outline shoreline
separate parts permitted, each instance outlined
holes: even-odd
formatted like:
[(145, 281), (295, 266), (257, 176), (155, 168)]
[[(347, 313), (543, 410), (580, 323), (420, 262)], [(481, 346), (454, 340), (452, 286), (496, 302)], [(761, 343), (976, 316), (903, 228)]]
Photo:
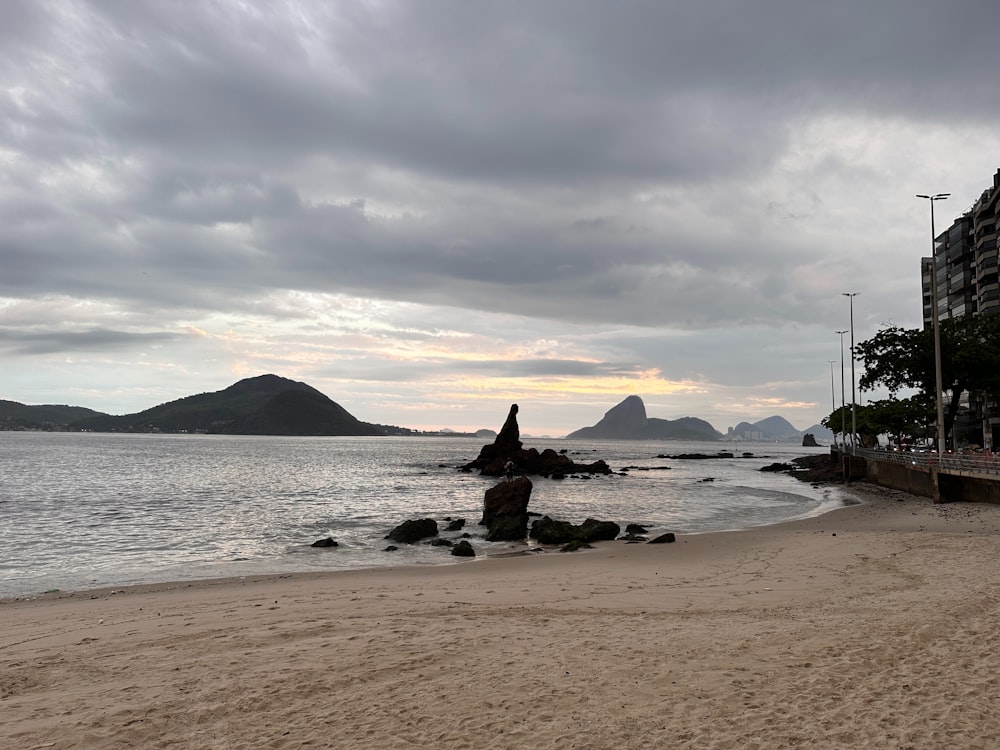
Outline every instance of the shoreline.
[(847, 488), (864, 501), (812, 517), (748, 530), (679, 536), (673, 545), (608, 544), (584, 553), (525, 555), (438, 566), (285, 574), (93, 590), (3, 601), (0, 643), (0, 738), (5, 746), (78, 748), (395, 747), (605, 748), (674, 745), (681, 748), (888, 747), (991, 747), (1000, 725), (990, 706), (1000, 695), (1000, 659), (991, 644), (1000, 634), (1000, 574), (992, 563), (1000, 553), (1000, 505), (944, 504), (859, 482)]
[[(463, 566), (501, 565), (506, 561), (523, 558), (538, 560), (554, 556), (569, 557), (601, 558), (626, 548), (630, 550), (645, 547), (646, 543), (629, 544), (617, 541), (597, 542), (592, 549), (583, 549), (570, 553), (561, 553), (557, 546), (539, 551), (539, 545), (527, 542), (524, 550), (433, 564), (406, 564), (249, 574), (99, 586), (69, 590), (59, 590), (0, 597), (0, 613), (6, 607), (17, 603), (89, 599), (137, 593), (145, 594), (235, 585), (276, 583), (282, 581), (319, 581), (330, 578), (376, 575), (380, 572), (390, 575), (429, 575)], [(820, 513), (770, 524), (739, 529), (676, 534), (677, 540), (673, 545), (684, 545), (693, 541), (744, 534), (779, 532), (783, 529), (794, 530), (801, 524), (806, 524), (875, 502), (883, 502), (886, 498), (924, 500), (916, 496), (864, 482), (856, 482), (848, 485), (830, 484), (828, 488), (840, 495), (836, 500), (843, 504)], [(652, 545), (653, 549), (672, 545)]]
[[(395, 568), (413, 565), (420, 569), (466, 564), (466, 560), (450, 556), (447, 549), (431, 556), (431, 548), (421, 544), (400, 546), (406, 549), (398, 554), (400, 559), (391, 559), (384, 551), (379, 558), (376, 548), (356, 550), (365, 561), (352, 558), (356, 553), (349, 544), (340, 555), (346, 556), (346, 563), (334, 559), (331, 564), (312, 563), (309, 555), (280, 553), (237, 559), (201, 559), (188, 566), (178, 563), (141, 570), (131, 560), (126, 573), (109, 573), (110, 568), (102, 567), (93, 575), (85, 574), (88, 568), (82, 564), (67, 575), (27, 575), (23, 578), (0, 582), (0, 604), (11, 601), (65, 596), (93, 591), (118, 590), (146, 586), (178, 586), (218, 579), (248, 579), (301, 574), (352, 573), (368, 569)], [(802, 485), (802, 490), (790, 490), (816, 503), (817, 507), (805, 512), (806, 516), (831, 512), (829, 507), (839, 501), (829, 499), (842, 493), (842, 486), (824, 481), (794, 480), (782, 476), (784, 481)], [(489, 544), (478, 550), (474, 562), (480, 563), (528, 553), (527, 548), (541, 547), (531, 540), (522, 550), (492, 549)], [(685, 536), (736, 530), (740, 527), (685, 531), (655, 523), (649, 538), (668, 531)], [(634, 520), (626, 515), (617, 519), (622, 526)], [(304, 548), (309, 542), (300, 538), (297, 546)], [(386, 529), (398, 523), (398, 519), (386, 522)], [(544, 553), (558, 552), (557, 547), (548, 547)], [(331, 535), (330, 531), (319, 531), (316, 536)], [(742, 528), (762, 528), (758, 526), (746, 526)], [(777, 491), (789, 492), (784, 487)]]
[[(389, 572), (410, 571), (417, 573), (469, 565), (493, 565), (506, 560), (524, 557), (536, 559), (556, 554), (591, 556), (609, 552), (619, 546), (640, 547), (647, 543), (627, 544), (621, 541), (597, 542), (593, 549), (583, 549), (570, 553), (559, 553), (558, 545), (542, 550), (537, 543), (527, 539), (525, 549), (481, 556), (471, 559), (457, 559), (439, 563), (386, 565), (246, 574), (96, 586), (77, 589), (44, 591), (0, 597), (0, 613), (6, 605), (23, 602), (89, 598), (138, 592), (148, 593), (204, 587), (297, 579), (311, 580), (342, 576), (351, 576), (381, 571)], [(865, 491), (861, 487), (871, 488), (868, 493), (895, 492), (866, 483), (843, 485), (828, 482), (826, 487), (840, 495), (837, 499), (841, 506), (776, 523), (737, 529), (676, 534), (679, 543), (684, 543), (694, 538), (774, 529), (825, 516), (865, 503)], [(811, 483), (815, 487), (823, 484)]]

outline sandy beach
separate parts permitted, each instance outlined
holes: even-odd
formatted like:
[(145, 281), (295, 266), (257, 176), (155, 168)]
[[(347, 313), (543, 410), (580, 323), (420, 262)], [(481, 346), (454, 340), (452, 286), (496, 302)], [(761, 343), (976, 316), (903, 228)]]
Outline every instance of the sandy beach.
[(0, 603), (0, 748), (594, 748), (993, 748), (1000, 733), (1000, 506), (940, 504), (859, 483), (853, 489), (865, 502), (815, 518), (744, 532), (683, 536), (669, 545), (607, 544), (597, 551), (567, 554), (553, 552), (447, 566), (213, 581), (51, 595)]

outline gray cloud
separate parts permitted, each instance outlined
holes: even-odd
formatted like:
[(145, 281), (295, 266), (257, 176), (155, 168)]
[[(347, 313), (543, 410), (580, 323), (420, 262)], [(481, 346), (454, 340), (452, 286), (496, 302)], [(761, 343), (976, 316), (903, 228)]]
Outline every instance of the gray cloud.
[[(414, 305), (425, 322), (392, 328), (396, 340), (414, 342), (448, 326), (475, 339), (519, 316), (509, 337), (573, 340), (578, 350), (487, 364), (451, 363), (453, 373), (492, 369), (513, 378), (547, 374), (598, 378), (633, 366), (725, 385), (773, 380), (761, 351), (804, 373), (833, 348), (829, 332), (843, 325), (842, 290), (864, 288), (858, 326), (891, 317), (919, 320), (919, 256), (926, 247), (923, 208), (911, 198), (916, 191), (952, 190), (958, 215), (991, 180), (998, 103), (981, 65), (1000, 15), (988, 0), (803, 3), (791, 0), (678, 2), (435, 2), (241, 4), (224, 0), (173, 3), (79, 0), (65, 3), (0, 3), (0, 297), (8, 350), (23, 357), (92, 348), (175, 343), (178, 361), (191, 354), (171, 332), (191, 325), (276, 348), (267, 326), (299, 326), (295, 336), (319, 336), (331, 319), (288, 296), (307, 293)], [(47, 300), (78, 300), (70, 321), (82, 334), (45, 334), (56, 314), (38, 312)], [(357, 376), (404, 379), (408, 366), (373, 355)], [(617, 348), (603, 346), (605, 330), (627, 330)], [(698, 331), (699, 339), (668, 337), (676, 331)], [(115, 319), (141, 326), (122, 334)], [(90, 302), (113, 308), (94, 316)]]
[(168, 333), (134, 333), (105, 329), (96, 329), (80, 331), (41, 331), (27, 332), (0, 328), (0, 347), (8, 350), (11, 354), (30, 355), (72, 352), (87, 352), (112, 351), (172, 342), (177, 339), (176, 335)]

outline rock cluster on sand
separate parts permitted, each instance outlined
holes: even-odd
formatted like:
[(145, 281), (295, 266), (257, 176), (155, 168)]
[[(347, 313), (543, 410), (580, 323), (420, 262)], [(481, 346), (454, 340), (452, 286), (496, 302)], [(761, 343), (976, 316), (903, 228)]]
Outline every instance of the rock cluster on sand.
[(546, 515), (532, 524), (530, 536), (542, 544), (564, 544), (575, 541), (586, 543), (609, 540), (614, 540), (620, 532), (620, 526), (613, 522), (588, 518), (581, 524), (575, 525), (565, 521), (554, 520)]
[(387, 534), (384, 538), (400, 543), (413, 544), (425, 538), (434, 537), (438, 535), (438, 527), (436, 521), (430, 518), (424, 518), (404, 521)]

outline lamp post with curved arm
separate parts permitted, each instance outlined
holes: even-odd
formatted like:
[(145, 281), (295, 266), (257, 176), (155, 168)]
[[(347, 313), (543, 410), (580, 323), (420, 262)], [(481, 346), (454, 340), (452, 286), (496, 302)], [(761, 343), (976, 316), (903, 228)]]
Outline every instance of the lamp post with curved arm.
[[(846, 430), (846, 415), (844, 370), (844, 342), (843, 338), (844, 334), (848, 333), (848, 329), (841, 331), (834, 331), (841, 336), (841, 344), (840, 348), (841, 354), (841, 390), (842, 402), (841, 406), (842, 424), (842, 433), (844, 444), (846, 448), (847, 435)], [(853, 436), (851, 442), (853, 443)]]
[[(831, 416), (836, 410), (834, 376), (834, 368), (835, 360), (827, 360), (830, 366), (831, 382), (831, 401), (832, 407)], [(837, 446), (836, 434), (834, 430), (834, 447)]]
[(852, 407), (851, 411), (852, 419), (852, 432), (851, 447), (852, 455), (856, 454), (856, 442), (857, 438), (856, 417), (856, 401), (855, 378), (855, 349), (854, 332), (853, 309), (853, 298), (859, 294), (858, 292), (851, 293), (842, 293), (842, 296), (848, 296), (850, 304), (851, 362), (852, 398)]
[(916, 197), (928, 200), (930, 205), (931, 231), (931, 313), (934, 343), (935, 363), (935, 396), (937, 416), (938, 450), (938, 456), (944, 456), (946, 443), (942, 386), (943, 386), (941, 354), (936, 259), (936, 237), (934, 215), (934, 202), (948, 198), (951, 193), (940, 193), (932, 195), (917, 194)]

